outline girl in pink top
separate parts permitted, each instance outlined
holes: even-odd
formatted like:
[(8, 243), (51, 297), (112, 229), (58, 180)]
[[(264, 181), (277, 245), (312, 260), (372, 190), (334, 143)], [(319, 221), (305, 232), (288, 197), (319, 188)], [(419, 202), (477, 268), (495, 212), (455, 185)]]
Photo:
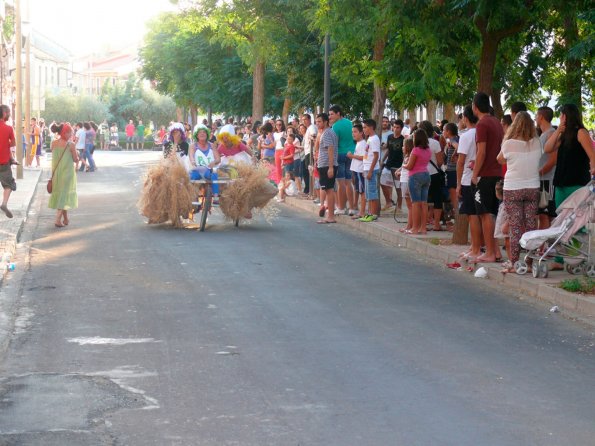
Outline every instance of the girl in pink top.
[(426, 234), (427, 231), (426, 226), (428, 207), (427, 202), (430, 183), (430, 175), (428, 170), (428, 166), (432, 153), (429, 147), (428, 137), (426, 133), (423, 129), (417, 129), (413, 135), (413, 140), (414, 148), (409, 158), (407, 165), (403, 167), (409, 171), (409, 192), (412, 202), (412, 229), (405, 233), (416, 234)]

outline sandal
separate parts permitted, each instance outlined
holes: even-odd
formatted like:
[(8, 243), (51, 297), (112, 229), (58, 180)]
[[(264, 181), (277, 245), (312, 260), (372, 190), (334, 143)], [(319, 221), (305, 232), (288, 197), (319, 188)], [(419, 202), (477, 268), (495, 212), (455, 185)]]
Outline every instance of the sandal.
[(319, 214), (318, 214), (320, 218), (324, 217), (326, 212), (326, 207), (323, 205), (321, 205), (319, 209)]
[(503, 274), (512, 273), (516, 273), (516, 271), (512, 262), (508, 261), (507, 261), (502, 264), (502, 269), (500, 272)]

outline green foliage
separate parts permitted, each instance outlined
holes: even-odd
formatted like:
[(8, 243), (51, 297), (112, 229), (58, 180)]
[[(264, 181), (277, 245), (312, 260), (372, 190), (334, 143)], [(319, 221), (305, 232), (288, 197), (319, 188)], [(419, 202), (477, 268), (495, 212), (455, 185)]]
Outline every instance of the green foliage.
[(559, 286), (563, 289), (569, 292), (591, 294), (595, 292), (595, 280), (588, 278), (577, 278), (573, 279), (567, 279), (562, 281)]
[(69, 93), (49, 96), (46, 100), (46, 108), (44, 115), (46, 122), (63, 122), (94, 121), (98, 123), (106, 119), (110, 122), (116, 122), (121, 129), (131, 119), (137, 121), (141, 119), (148, 125), (149, 121), (153, 121), (155, 125), (167, 125), (175, 115), (176, 107), (172, 99), (152, 91), (145, 91), (135, 79), (124, 87), (117, 85), (113, 87), (105, 85), (100, 97), (88, 96), (75, 96)]
[[(431, 100), (459, 105), (468, 103), (480, 83), (480, 67), (487, 67), (481, 53), (486, 43), (496, 43), (496, 59), (489, 78), (492, 89), (504, 95), (505, 105), (520, 100), (535, 108), (558, 97), (560, 102), (576, 99), (576, 83), (581, 84), (586, 123), (595, 121), (592, 104), (595, 90), (593, 55), (595, 51), (595, 10), (590, 2), (583, 0), (552, 1), (512, 0), (505, 2), (489, 0), (409, 0), (402, 2), (387, 0), (186, 0), (184, 12), (162, 15), (151, 27), (141, 54), (144, 77), (153, 80), (158, 91), (173, 98), (176, 104), (229, 115), (249, 115), (252, 107), (252, 70), (258, 60), (265, 62), (265, 114), (280, 115), (284, 98), (291, 99), (293, 113), (303, 109), (312, 110), (323, 102), (323, 37), (328, 31), (332, 43), (331, 102), (341, 104), (351, 117), (368, 116), (371, 108), (374, 84), (384, 89), (393, 108), (404, 109), (425, 105)], [(579, 39), (566, 45), (568, 17), (576, 19)], [(119, 106), (113, 110), (119, 117), (131, 112)], [(143, 108), (140, 101), (128, 107)], [(573, 67), (568, 61), (581, 61)]]
[(14, 19), (13, 10), (8, 14), (6, 14), (5, 18), (2, 24), (2, 35), (6, 41), (10, 41), (13, 37), (15, 33)]
[(46, 108), (44, 114), (45, 121), (49, 123), (53, 121), (60, 122), (69, 122), (74, 123), (80, 121), (94, 121), (98, 123), (109, 116), (108, 107), (101, 101), (91, 96), (75, 96), (68, 94), (60, 94), (60, 95), (46, 97)]

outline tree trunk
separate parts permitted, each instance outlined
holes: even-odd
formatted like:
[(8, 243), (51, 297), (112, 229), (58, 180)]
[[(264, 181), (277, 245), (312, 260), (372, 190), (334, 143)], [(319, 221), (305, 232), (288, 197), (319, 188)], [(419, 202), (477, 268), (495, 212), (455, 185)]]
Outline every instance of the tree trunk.
[(212, 107), (210, 106), (208, 106), (207, 111), (207, 118), (209, 127), (211, 127), (213, 122), (212, 119)]
[(468, 216), (465, 214), (460, 214), (457, 212), (455, 217), (455, 221), (453, 230), (452, 243), (456, 245), (464, 245), (468, 244), (469, 226)]
[(176, 110), (176, 114), (177, 122), (183, 122), (184, 111), (181, 107), (177, 107)]
[(372, 118), (376, 121), (377, 125), (376, 132), (380, 135), (382, 131), (382, 126), (381, 126), (383, 114), (384, 114), (386, 100), (387, 96), (386, 89), (380, 85), (379, 85), (377, 81), (374, 81), (374, 95), (372, 109), (371, 114)]
[[(387, 96), (386, 88), (376, 79), (374, 79), (374, 95), (371, 113), (371, 117), (376, 121), (377, 125), (376, 131), (379, 136), (382, 132), (382, 128), (381, 123), (385, 108)], [(384, 58), (384, 54), (386, 43), (386, 36), (383, 36), (376, 40), (373, 51), (373, 60), (376, 62), (381, 62)]]
[(411, 108), (407, 110), (407, 115), (406, 119), (409, 119), (410, 121), (410, 126), (413, 127), (417, 121), (417, 117), (416, 110), (415, 108)]
[(192, 130), (197, 123), (198, 111), (198, 110), (196, 106), (192, 106), (191, 109), (191, 118), (192, 122), (190, 123), (192, 128)]
[(499, 41), (489, 34), (482, 33), (482, 46), (481, 51), (479, 72), (478, 91), (483, 92), (491, 96), (493, 89), (493, 79), (499, 42)]
[[(286, 94), (284, 101), (282, 113), (282, 117), (283, 121), (287, 124), (288, 122), (290, 110), (292, 106), (292, 100), (289, 95), (290, 94)], [(287, 93), (290, 93), (292, 89), (293, 85), (293, 77), (292, 75), (288, 75), (287, 86)]]
[(262, 121), (264, 113), (264, 104), (265, 82), (265, 62), (262, 60), (257, 60), (254, 67), (253, 76), (253, 99), (252, 116), (254, 121)]
[(576, 1), (565, 2), (565, 8), (561, 11), (564, 23), (563, 32), (564, 47), (566, 53), (565, 68), (564, 91), (561, 96), (561, 100), (565, 103), (571, 103), (575, 104), (581, 108), (581, 89), (582, 85), (581, 70), (581, 60), (578, 58), (569, 58), (568, 53), (573, 46), (575, 46), (579, 39), (579, 34), (577, 22), (577, 18)]
[(426, 108), (427, 114), (427, 120), (434, 126), (436, 122), (436, 112), (437, 104), (435, 100), (429, 100)]
[(444, 106), (444, 119), (446, 119), (450, 122), (456, 123), (457, 119), (457, 114), (456, 114), (454, 105), (451, 103), (445, 103)]
[(492, 105), (494, 109), (494, 113), (497, 118), (501, 120), (504, 115), (504, 112), (501, 101), (501, 92), (499, 88), (493, 88), (492, 90), (491, 99)]

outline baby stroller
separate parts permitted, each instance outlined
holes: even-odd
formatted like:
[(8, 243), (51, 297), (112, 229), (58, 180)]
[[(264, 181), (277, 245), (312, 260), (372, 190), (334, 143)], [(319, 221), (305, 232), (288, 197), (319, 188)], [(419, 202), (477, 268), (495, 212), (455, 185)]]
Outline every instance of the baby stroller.
[[(595, 188), (595, 181), (592, 180), (588, 185), (576, 191), (565, 200), (557, 210), (558, 215), (550, 228), (526, 232), (521, 238), (520, 246), (528, 251), (523, 260), (515, 263), (514, 267), (517, 274), (525, 274), (529, 268), (528, 264), (532, 262), (532, 275), (536, 278), (542, 277), (547, 278), (549, 269), (548, 264), (554, 256), (561, 257), (564, 261), (568, 272), (575, 275), (584, 274), (591, 278), (595, 277), (595, 265), (591, 257), (591, 239), (592, 231), (591, 224), (594, 220)], [(586, 226), (587, 231), (581, 230)]]

